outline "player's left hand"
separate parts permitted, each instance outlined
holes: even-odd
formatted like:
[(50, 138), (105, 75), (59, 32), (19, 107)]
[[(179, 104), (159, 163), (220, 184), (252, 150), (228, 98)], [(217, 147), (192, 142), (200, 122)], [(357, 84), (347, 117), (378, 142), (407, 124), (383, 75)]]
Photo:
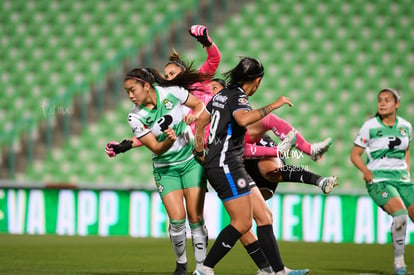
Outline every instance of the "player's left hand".
[(192, 25), (190, 29), (189, 28), (189, 33), (198, 40), (198, 42), (202, 44), (204, 47), (208, 47), (212, 45), (212, 41), (208, 34), (208, 30), (206, 26), (202, 25)]

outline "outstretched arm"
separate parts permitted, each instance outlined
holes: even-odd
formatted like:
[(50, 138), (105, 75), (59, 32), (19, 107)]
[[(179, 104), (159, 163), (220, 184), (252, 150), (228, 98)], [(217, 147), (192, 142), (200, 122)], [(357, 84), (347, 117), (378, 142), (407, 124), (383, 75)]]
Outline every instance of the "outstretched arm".
[(233, 115), (235, 120), (239, 125), (243, 127), (247, 127), (249, 125), (258, 121), (274, 110), (279, 108), (285, 104), (290, 105), (288, 106), (293, 106), (293, 104), (291, 103), (289, 98), (282, 96), (277, 99), (277, 100), (270, 104), (266, 106), (259, 109), (252, 110), (242, 109), (235, 111)]
[(221, 60), (221, 54), (218, 48), (215, 43), (211, 39), (209, 35), (207, 27), (203, 25), (193, 25), (189, 30), (190, 35), (197, 39), (199, 43), (205, 47), (207, 54), (207, 59), (200, 68), (199, 72), (210, 74), (215, 74)]

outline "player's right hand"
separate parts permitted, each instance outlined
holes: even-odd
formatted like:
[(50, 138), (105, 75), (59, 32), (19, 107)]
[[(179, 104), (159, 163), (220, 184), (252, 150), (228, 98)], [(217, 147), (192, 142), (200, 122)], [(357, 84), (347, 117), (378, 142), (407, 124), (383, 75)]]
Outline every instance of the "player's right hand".
[(190, 29), (189, 28), (189, 33), (198, 40), (198, 42), (202, 44), (204, 47), (208, 47), (212, 45), (212, 41), (208, 34), (208, 30), (206, 26), (202, 25), (192, 25)]
[(127, 139), (123, 139), (121, 143), (114, 141), (108, 143), (105, 148), (105, 151), (109, 157), (115, 157), (117, 154), (126, 152), (127, 151), (132, 148), (132, 141)]
[(277, 109), (284, 105), (285, 104), (289, 105), (291, 108), (293, 105), (288, 97), (282, 96), (281, 96), (273, 103), (275, 108), (276, 109)]
[(108, 156), (111, 157), (116, 157), (116, 152), (114, 151), (114, 147), (119, 145), (119, 142), (114, 141), (110, 141), (112, 142), (107, 143), (105, 147), (105, 151)]

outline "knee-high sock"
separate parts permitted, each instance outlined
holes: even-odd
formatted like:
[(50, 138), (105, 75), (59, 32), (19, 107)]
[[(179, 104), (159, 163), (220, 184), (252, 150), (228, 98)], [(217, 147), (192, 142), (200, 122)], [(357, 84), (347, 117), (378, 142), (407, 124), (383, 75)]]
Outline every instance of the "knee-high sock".
[(295, 166), (287, 165), (280, 168), (280, 169), (282, 176), (283, 181), (288, 182), (296, 182), (310, 184), (314, 185), (319, 186), (319, 182), (324, 178), (307, 170), (299, 166)]
[(259, 269), (264, 270), (270, 273), (272, 269), (260, 245), (258, 241), (256, 241), (244, 247), (249, 255), (255, 263)]
[(284, 269), (284, 265), (281, 258), (277, 242), (274, 234), (272, 225), (257, 226), (257, 234), (260, 245), (275, 273), (279, 271)]
[[(266, 116), (262, 119), (261, 118), (261, 123), (264, 129), (269, 130), (270, 130), (277, 136), (282, 139), (293, 129), (292, 125), (286, 121), (275, 115), (271, 113)], [(311, 151), (311, 145), (297, 130), (296, 135), (296, 147), (301, 151), (309, 155)]]
[(393, 218), (393, 220), (391, 228), (392, 240), (394, 251), (395, 258), (403, 258), (404, 255), (405, 245), (406, 232), (407, 228), (408, 216), (405, 212), (405, 214), (401, 213), (402, 212), (403, 211), (398, 211), (396, 212), (401, 212), (399, 213), (394, 213)]
[(186, 250), (186, 237), (185, 220), (172, 220), (170, 221), (169, 230), (169, 234), (170, 238), (174, 251), (176, 255), (176, 262), (179, 263), (187, 263)]
[(190, 223), (190, 227), (192, 236), (192, 242), (194, 254), (196, 262), (197, 265), (203, 263), (205, 259), (207, 253), (208, 239), (208, 232), (206, 226), (204, 225), (204, 221), (202, 221), (202, 222), (194, 224)]
[(230, 250), (241, 236), (241, 233), (230, 224), (221, 231), (209, 252), (208, 253), (204, 263), (205, 266), (213, 268)]

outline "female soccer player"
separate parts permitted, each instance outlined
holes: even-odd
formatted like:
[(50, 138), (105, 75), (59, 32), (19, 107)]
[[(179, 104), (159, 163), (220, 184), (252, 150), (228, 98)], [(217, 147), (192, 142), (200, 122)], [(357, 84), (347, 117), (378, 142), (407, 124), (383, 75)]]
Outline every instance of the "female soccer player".
[[(405, 241), (408, 217), (414, 222), (414, 183), (410, 181), (409, 164), (409, 145), (412, 138), (412, 127), (409, 122), (397, 115), (397, 111), (400, 103), (400, 94), (397, 90), (390, 88), (385, 88), (380, 91), (378, 95), (376, 116), (366, 121), (361, 128), (357, 137), (354, 142), (354, 146), (351, 152), (351, 161), (362, 173), (368, 193), (377, 205), (388, 214), (392, 216), (393, 221), (391, 227), (392, 240), (394, 251), (394, 270), (397, 275), (402, 275), (406, 274), (406, 265), (404, 259), (404, 255)], [(366, 163), (361, 157), (364, 152), (366, 153), (368, 158)]]
[[(281, 260), (272, 225), (272, 215), (258, 189), (246, 171), (243, 163), (244, 141), (247, 126), (258, 121), (274, 110), (285, 104), (292, 106), (289, 98), (282, 96), (272, 103), (260, 109), (252, 110), (248, 101), (248, 96), (252, 96), (259, 88), (264, 72), (262, 64), (254, 58), (245, 57), (241, 59), (238, 65), (226, 74), (230, 85), (214, 96), (207, 106), (207, 112), (203, 112), (196, 122), (195, 137), (196, 155), (204, 164), (207, 177), (211, 185), (215, 189), (230, 217), (231, 223), (221, 231), (209, 252), (202, 267), (198, 268), (196, 274), (205, 275), (214, 274), (214, 267), (230, 250), (239, 238), (244, 245), (247, 240), (253, 241), (255, 237), (251, 229), (253, 216), (257, 224), (257, 235), (261, 247), (276, 274), (288, 274)], [(207, 146), (206, 155), (204, 158), (204, 133), (206, 125), (211, 122)], [(303, 270), (300, 274), (306, 274), (309, 270)]]
[[(221, 54), (218, 48), (209, 36), (207, 27), (200, 25), (194, 25), (190, 27), (189, 32), (205, 49), (207, 54), (207, 59), (199, 69), (197, 73), (208, 76), (201, 81), (194, 83), (189, 86), (189, 91), (205, 104), (211, 99), (210, 93), (209, 80), (214, 76), (221, 59)], [(197, 209), (200, 222), (192, 223), (193, 219), (189, 219), (191, 232), (193, 236), (192, 241), (193, 249), (195, 252), (195, 259), (198, 266), (204, 261), (206, 253), (208, 234), (206, 226), (204, 224), (204, 219), (202, 209)], [(170, 56), (168, 61), (164, 68), (164, 78), (167, 80), (173, 80), (178, 76), (187, 72), (193, 64), (188, 64), (181, 59), (177, 52), (174, 51)], [(109, 157), (115, 157), (117, 154), (125, 152), (132, 148), (142, 146), (141, 141), (135, 136), (120, 142), (109, 142), (106, 146), (105, 151)], [(177, 264), (176, 275), (186, 274), (187, 266), (183, 264)], [(185, 192), (193, 198), (199, 197), (199, 190), (190, 188)], [(194, 123), (191, 123), (190, 126), (194, 133)], [(193, 111), (187, 108), (190, 115)], [(208, 135), (208, 130), (205, 134)], [(185, 232), (180, 234), (185, 235)]]
[[(176, 257), (177, 266), (174, 274), (181, 275), (186, 274), (187, 269), (185, 220), (188, 215), (192, 235), (195, 245), (200, 249), (195, 249), (195, 258), (201, 260), (205, 257), (207, 241), (203, 217), (203, 211), (206, 183), (203, 173), (203, 168), (194, 158), (192, 154), (193, 143), (187, 138), (192, 135), (189, 124), (193, 123), (204, 109), (205, 105), (188, 91), (194, 83), (207, 80), (210, 76), (200, 74), (190, 68), (172, 80), (167, 80), (154, 69), (146, 69), (138, 68), (130, 71), (125, 77), (124, 86), (129, 98), (135, 105), (128, 117), (129, 124), (135, 136), (142, 144), (153, 152), (153, 172), (156, 185), (169, 218), (169, 233)], [(133, 142), (129, 140), (121, 143), (124, 149), (130, 149)], [(193, 114), (188, 114), (187, 108), (193, 109)]]
[[(298, 166), (285, 165), (283, 159), (285, 156), (279, 152), (288, 151), (292, 146), (296, 146), (303, 153), (308, 143), (289, 123), (272, 113), (270, 113), (263, 119), (248, 126), (245, 138), (244, 153), (245, 158), (244, 163), (247, 171), (259, 188), (265, 200), (272, 197), (277, 187), (279, 182), (295, 182), (314, 185), (320, 188), (324, 194), (329, 194), (338, 184), (338, 178), (333, 176), (327, 177), (323, 177)], [(215, 78), (210, 81), (210, 87), (213, 94), (215, 94), (224, 88), (226, 84), (224, 80), (219, 78)], [(279, 150), (275, 149), (276, 146), (273, 141), (266, 133), (270, 129), (281, 139), (281, 132), (276, 128), (280, 125), (284, 130), (284, 140), (277, 146)], [(270, 128), (263, 126), (269, 123), (261, 124), (264, 119), (277, 122)], [(291, 136), (293, 131), (302, 141), (301, 143), (294, 142)], [(323, 150), (327, 151), (327, 147)]]

